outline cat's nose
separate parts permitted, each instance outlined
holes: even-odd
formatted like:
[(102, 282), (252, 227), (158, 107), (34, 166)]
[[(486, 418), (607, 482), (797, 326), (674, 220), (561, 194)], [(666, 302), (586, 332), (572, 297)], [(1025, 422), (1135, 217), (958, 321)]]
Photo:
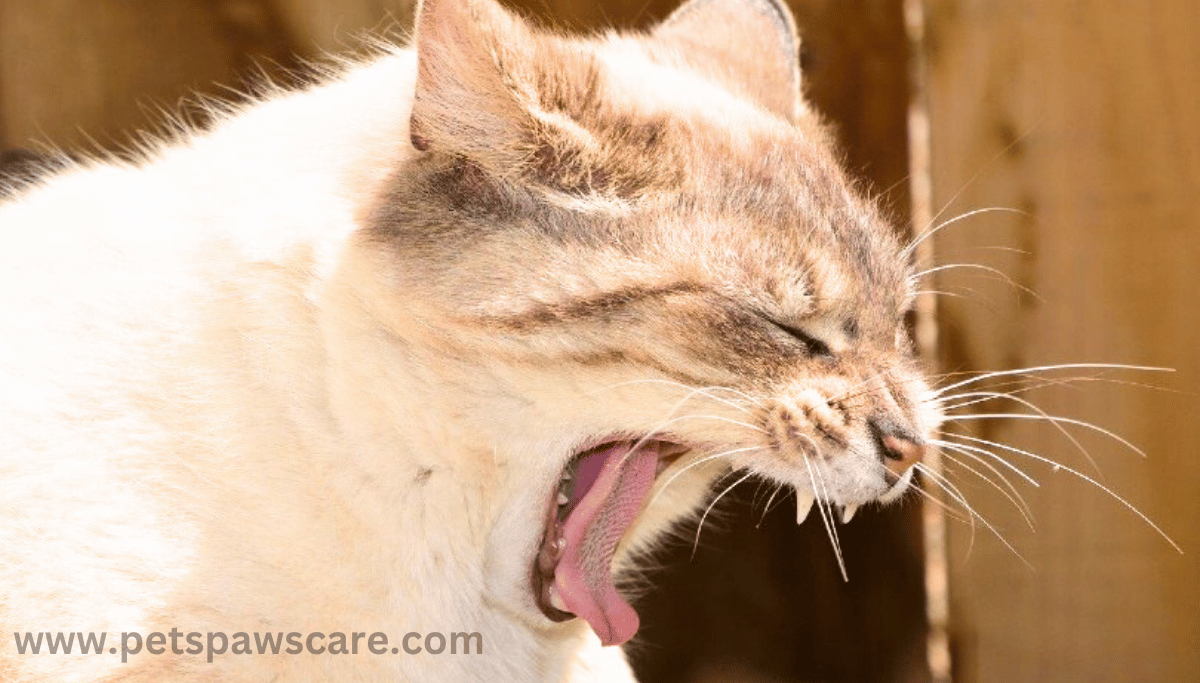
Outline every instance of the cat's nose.
[(896, 476), (901, 476), (914, 465), (921, 461), (925, 452), (925, 445), (923, 441), (906, 430), (885, 419), (870, 419), (869, 426), (874, 437), (880, 458), (887, 469)]

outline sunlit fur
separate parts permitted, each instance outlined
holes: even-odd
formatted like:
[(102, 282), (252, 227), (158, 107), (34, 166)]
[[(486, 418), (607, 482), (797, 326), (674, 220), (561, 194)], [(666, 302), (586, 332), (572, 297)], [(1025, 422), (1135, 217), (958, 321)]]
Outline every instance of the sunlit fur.
[[(483, 656), (221, 656), (211, 665), (196, 657), (20, 657), (0, 649), (0, 679), (8, 681), (486, 681), (629, 680), (619, 649), (602, 649), (584, 623), (550, 623), (534, 605), (529, 573), (555, 483), (573, 454), (598, 439), (655, 437), (692, 449), (665, 473), (617, 561), (628, 567), (670, 524), (701, 509), (713, 480), (733, 466), (818, 497), (828, 506), (860, 504), (896, 494), (866, 423), (881, 419), (919, 441), (931, 438), (939, 413), (906, 344), (902, 319), (912, 295), (903, 245), (840, 171), (824, 130), (800, 101), (793, 27), (785, 9), (771, 1), (700, 0), (653, 32), (577, 39), (537, 32), (487, 0), (426, 0), (418, 19), (416, 51), (398, 47), (301, 92), (277, 92), (219, 117), (212, 130), (151, 148), (140, 163), (88, 162), (55, 174), (0, 205), (0, 621), (8, 631), (290, 631), (481, 632)], [(788, 329), (799, 330), (829, 350), (819, 353)]]

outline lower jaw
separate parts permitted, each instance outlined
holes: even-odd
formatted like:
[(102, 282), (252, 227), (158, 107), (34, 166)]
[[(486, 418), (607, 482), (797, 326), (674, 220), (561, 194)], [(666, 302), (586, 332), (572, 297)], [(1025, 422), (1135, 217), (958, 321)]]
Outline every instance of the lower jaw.
[(883, 494), (877, 498), (877, 502), (884, 504), (890, 503), (894, 501), (904, 494), (909, 488), (913, 475), (913, 469), (909, 468), (904, 474), (900, 475), (888, 490)]

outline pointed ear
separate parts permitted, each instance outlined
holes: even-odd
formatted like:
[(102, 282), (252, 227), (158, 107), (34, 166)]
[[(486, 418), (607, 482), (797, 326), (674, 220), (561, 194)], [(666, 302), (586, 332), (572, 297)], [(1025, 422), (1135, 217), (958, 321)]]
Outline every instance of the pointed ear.
[(525, 57), (521, 51), (529, 43), (527, 26), (492, 0), (421, 0), (417, 10), (416, 29), (417, 76), (409, 133), (416, 148), (451, 152), (474, 159), (489, 159), (501, 164), (516, 162), (525, 155), (529, 116), (523, 97), (510, 70)]
[(689, 66), (716, 79), (728, 87), (753, 99), (765, 107), (793, 121), (802, 112), (801, 81), (798, 59), (799, 39), (793, 17), (782, 0), (692, 0), (678, 9), (653, 31), (652, 38), (675, 48)]

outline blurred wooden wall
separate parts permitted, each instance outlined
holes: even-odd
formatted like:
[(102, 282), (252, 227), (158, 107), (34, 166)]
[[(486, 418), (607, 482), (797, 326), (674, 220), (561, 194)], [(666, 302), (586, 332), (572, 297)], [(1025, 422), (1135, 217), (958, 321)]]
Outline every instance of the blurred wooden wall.
[(182, 98), (196, 91), (231, 97), (263, 71), (276, 77), (299, 66), (297, 58), (352, 49), (360, 33), (409, 22), (414, 0), (4, 0), (0, 2), (0, 144), (10, 147), (50, 142), (68, 149), (100, 145), (109, 149), (127, 143), (130, 134), (161, 119), (158, 110), (174, 111)]
[[(1114, 362), (1174, 367), (1174, 375), (1108, 371), (1109, 378), (1172, 388), (1168, 392), (1094, 382), (1044, 388), (1024, 396), (1052, 413), (1080, 418), (1117, 432), (1147, 450), (1145, 460), (1116, 444), (1072, 428), (1099, 465), (1102, 475), (1054, 428), (1029, 421), (964, 422), (965, 434), (999, 441), (1054, 458), (1116, 490), (1162, 526), (1188, 553), (1181, 556), (1144, 523), (1096, 487), (1010, 452), (1006, 456), (1038, 477), (1038, 490), (1015, 481), (1032, 506), (1038, 531), (1030, 532), (1011, 505), (966, 474), (956, 480), (1033, 568), (1029, 568), (983, 529), (967, 558), (970, 533), (965, 525), (951, 525), (951, 620), (956, 679), (963, 683), (1200, 682), (1200, 402), (1196, 390), (1200, 376), (1200, 4), (1192, 0), (1133, 0), (1117, 3), (1016, 0), (985, 2), (927, 0), (934, 208), (947, 207), (942, 219), (984, 207), (1012, 207), (1024, 214), (984, 213), (944, 229), (936, 241), (939, 262), (980, 262), (1001, 269), (1040, 300), (980, 272), (943, 270), (930, 288), (966, 297), (941, 297), (941, 350), (946, 370), (1006, 368), (1069, 362)], [(1013, 402), (973, 405), (975, 412), (1030, 411)], [(1076, 370), (1058, 376), (1102, 374)]]
[[(919, 508), (865, 510), (841, 532), (851, 583), (841, 582), (825, 533), (815, 517), (798, 529), (790, 497), (762, 520), (763, 497), (749, 483), (726, 498), (723, 515), (710, 516), (694, 561), (686, 544), (661, 558), (665, 568), (654, 576), (658, 589), (642, 602), (643, 632), (631, 650), (644, 680), (663, 683), (809, 681), (856, 683), (918, 682), (926, 680)], [(171, 110), (193, 90), (230, 96), (231, 91), (210, 85), (213, 81), (238, 88), (259, 69), (276, 75), (298, 66), (297, 58), (353, 48), (358, 32), (408, 25), (413, 2), (403, 0), (0, 0), (0, 149), (35, 148), (47, 140), (65, 148), (120, 148), (135, 130), (150, 128), (160, 108)], [(809, 97), (837, 129), (850, 169), (874, 192), (880, 193), (902, 231), (908, 212), (905, 112), (907, 103), (906, 46), (900, 0), (792, 0), (804, 38), (803, 57)], [(508, 3), (548, 24), (579, 29), (645, 25), (668, 14), (675, 0), (522, 0)]]

